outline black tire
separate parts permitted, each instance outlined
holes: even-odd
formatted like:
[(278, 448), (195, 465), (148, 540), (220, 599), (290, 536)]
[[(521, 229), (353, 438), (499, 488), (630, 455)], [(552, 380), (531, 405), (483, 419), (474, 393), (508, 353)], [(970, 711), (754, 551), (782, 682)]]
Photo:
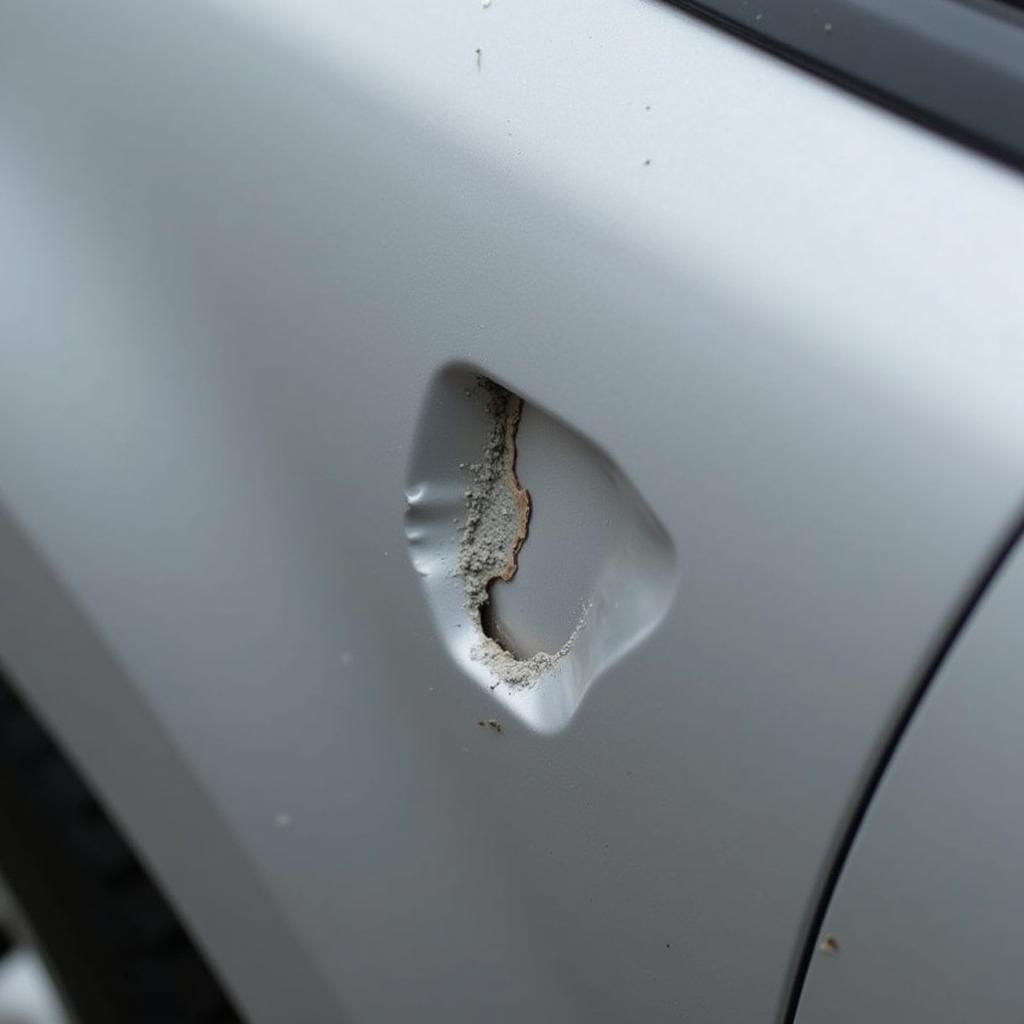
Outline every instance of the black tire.
[(83, 781), (0, 674), (0, 870), (79, 1024), (239, 1024), (239, 1017), (164, 898)]

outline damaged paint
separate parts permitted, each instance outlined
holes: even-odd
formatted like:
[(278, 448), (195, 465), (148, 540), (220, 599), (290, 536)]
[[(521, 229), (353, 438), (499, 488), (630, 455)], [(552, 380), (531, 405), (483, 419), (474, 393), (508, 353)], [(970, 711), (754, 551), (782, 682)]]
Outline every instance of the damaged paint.
[(489, 394), (487, 406), (491, 426), (479, 460), (469, 465), (470, 483), (465, 492), (466, 518), (458, 554), (457, 573), (463, 579), (468, 610), (477, 613), (487, 601), (490, 586), (497, 580), (510, 581), (517, 571), (519, 554), (528, 532), (531, 508), (529, 494), (521, 485), (516, 474), (516, 437), (522, 410), (522, 400), (490, 381), (480, 381)]
[(469, 465), (470, 483), (465, 491), (466, 517), (459, 548), (455, 573), (462, 578), (465, 592), (465, 606), (478, 630), (479, 638), (470, 653), (472, 659), (485, 665), (498, 680), (513, 685), (526, 685), (551, 668), (568, 653), (582, 628), (586, 610), (582, 608), (579, 623), (564, 645), (555, 653), (539, 652), (528, 658), (519, 658), (486, 629), (482, 612), (490, 598), (490, 588), (500, 581), (510, 582), (517, 572), (519, 554), (528, 536), (531, 511), (530, 495), (519, 481), (516, 471), (516, 440), (523, 407), (521, 399), (490, 380), (480, 378), (477, 385), (488, 392), (487, 410), (490, 420), (490, 428), (479, 460)]
[[(652, 631), (671, 604), (677, 580), (677, 559), (672, 541), (626, 475), (591, 439), (467, 365), (444, 367), (429, 384), (416, 425), (405, 491), (405, 531), (411, 564), (420, 582), (441, 643), (456, 665), (514, 717), (545, 733), (564, 728), (597, 676)], [(427, 676), (431, 694), (436, 676)]]

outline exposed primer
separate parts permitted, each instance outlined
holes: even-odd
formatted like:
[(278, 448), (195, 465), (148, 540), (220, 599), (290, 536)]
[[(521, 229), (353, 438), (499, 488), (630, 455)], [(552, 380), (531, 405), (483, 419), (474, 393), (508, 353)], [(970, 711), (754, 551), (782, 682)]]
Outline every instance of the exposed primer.
[(458, 555), (456, 573), (464, 582), (466, 605), (479, 632), (479, 641), (471, 651), (471, 658), (485, 665), (499, 680), (512, 685), (526, 685), (551, 668), (571, 649), (583, 624), (583, 619), (563, 646), (554, 653), (540, 652), (527, 659), (518, 658), (484, 630), (481, 611), (488, 601), (490, 588), (497, 581), (511, 581), (517, 571), (519, 553), (528, 533), (531, 509), (529, 494), (521, 485), (516, 472), (516, 439), (522, 411), (522, 400), (488, 379), (480, 378), (477, 384), (488, 392), (487, 410), (492, 421), (480, 460), (467, 466), (471, 479), (465, 494), (467, 513)]

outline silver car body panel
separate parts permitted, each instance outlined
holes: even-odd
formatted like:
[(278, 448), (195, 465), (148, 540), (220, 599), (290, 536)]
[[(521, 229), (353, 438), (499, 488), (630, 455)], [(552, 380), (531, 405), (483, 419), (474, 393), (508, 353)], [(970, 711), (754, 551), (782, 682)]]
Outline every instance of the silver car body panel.
[(1024, 606), (1024, 552), (1018, 549), (975, 613), (908, 728), (859, 831), (823, 923), (822, 942), (832, 939), (833, 953), (815, 956), (801, 1000), (797, 1024), (899, 1019), (951, 1024), (964, 1020), (1013, 1021), (1020, 1016), (1021, 923), (1024, 907), (1019, 881), (1024, 854), (1022, 815), (1021, 679), (1024, 651), (1021, 611)]
[[(252, 1021), (748, 1021), (780, 1018), (830, 863), (877, 756), (930, 658), (1024, 505), (1023, 186), (1013, 174), (659, 3), (507, 2), (188, 1), (6, 2), (0, 15), (0, 316), (0, 659), (132, 836)], [(667, 534), (674, 556), (670, 594), (647, 633), (617, 653), (558, 721), (513, 714), (451, 655), (410, 558), (403, 517), (423, 405), (440, 372), (468, 365), (510, 388), (618, 468)], [(564, 615), (563, 575), (594, 554), (584, 530), (537, 568), (532, 590)], [(571, 516), (575, 491), (543, 484), (533, 501)]]

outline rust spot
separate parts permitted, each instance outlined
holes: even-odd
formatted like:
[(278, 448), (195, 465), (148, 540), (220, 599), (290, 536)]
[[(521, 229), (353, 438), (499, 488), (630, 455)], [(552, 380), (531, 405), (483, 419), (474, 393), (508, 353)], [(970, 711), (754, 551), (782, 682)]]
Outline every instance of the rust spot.
[(522, 399), (510, 395), (507, 401), (504, 423), (504, 435), (505, 473), (507, 492), (512, 498), (515, 507), (516, 531), (507, 563), (495, 579), (499, 578), (506, 582), (512, 581), (518, 568), (518, 556), (528, 535), (531, 507), (530, 493), (521, 485), (516, 472), (517, 452), (516, 439), (522, 412)]

